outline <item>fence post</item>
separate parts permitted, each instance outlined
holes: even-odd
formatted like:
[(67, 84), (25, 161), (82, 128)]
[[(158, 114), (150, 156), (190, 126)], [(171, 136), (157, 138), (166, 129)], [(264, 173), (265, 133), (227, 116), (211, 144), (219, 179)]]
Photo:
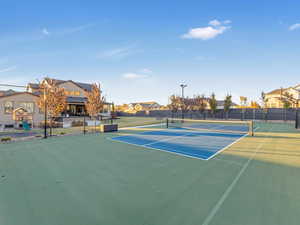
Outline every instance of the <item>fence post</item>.
[(296, 116), (295, 127), (296, 129), (300, 128), (299, 119), (300, 121), (298, 109), (297, 107), (296, 112)]

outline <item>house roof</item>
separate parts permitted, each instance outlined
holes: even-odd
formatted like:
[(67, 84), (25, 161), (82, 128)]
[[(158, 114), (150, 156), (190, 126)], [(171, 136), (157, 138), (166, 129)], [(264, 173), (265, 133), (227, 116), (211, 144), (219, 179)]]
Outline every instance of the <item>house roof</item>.
[[(223, 100), (217, 100), (217, 106), (224, 106), (225, 105), (225, 101)], [(232, 102), (231, 105), (232, 106), (238, 106), (236, 103)]]
[(147, 102), (141, 102), (129, 103), (133, 105), (139, 104), (144, 105), (154, 105), (155, 104), (160, 105), (156, 102), (154, 101), (151, 101)]
[(268, 93), (265, 94), (270, 95), (281, 94), (281, 92), (286, 90), (288, 89), (276, 89)]
[(0, 98), (11, 97), (12, 96), (24, 94), (28, 94), (33, 96), (36, 97), (40, 97), (38, 95), (28, 92), (14, 92), (9, 94), (1, 96), (0, 97)]
[(143, 102), (131, 103), (129, 104), (133, 106), (133, 107), (137, 105), (140, 105), (144, 108), (149, 108), (149, 109), (154, 107), (161, 106), (156, 102), (153, 101), (149, 102)]
[(11, 89), (3, 91), (0, 91), (0, 97), (10, 95), (14, 93), (15, 93), (15, 91)]
[[(81, 88), (85, 90), (86, 91), (91, 91), (92, 89), (92, 84), (77, 82), (75, 82), (71, 80), (64, 80), (52, 79), (55, 80), (58, 85), (68, 82), (71, 82)], [(35, 89), (39, 89), (39, 84), (35, 83), (30, 83), (29, 82), (28, 87)]]

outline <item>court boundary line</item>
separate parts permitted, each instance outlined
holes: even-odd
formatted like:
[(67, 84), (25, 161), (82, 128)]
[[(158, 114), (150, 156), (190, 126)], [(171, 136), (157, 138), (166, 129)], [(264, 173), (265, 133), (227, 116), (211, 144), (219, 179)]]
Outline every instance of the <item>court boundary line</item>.
[(156, 148), (142, 145), (135, 144), (124, 141), (117, 140), (110, 138), (107, 139), (114, 141), (115, 142), (131, 145), (138, 147), (141, 147), (143, 149), (148, 149), (160, 151), (167, 153), (178, 155), (188, 158), (202, 160), (208, 161), (206, 159), (197, 157), (196, 156), (192, 156), (181, 153), (173, 152), (166, 150)]
[[(163, 123), (156, 123), (158, 124), (153, 124), (145, 125), (137, 126), (127, 127), (119, 128), (119, 130), (123, 130), (137, 128), (141, 128), (152, 127), (160, 125), (162, 125), (162, 126), (166, 124)], [(165, 129), (164, 127), (163, 129)]]
[[(208, 160), (213, 158), (227, 149), (241, 140), (246, 137), (249, 136), (249, 133), (246, 134), (239, 138), (237, 140), (230, 144), (225, 147), (219, 151), (217, 152), (213, 155), (206, 160)], [(258, 127), (254, 129), (254, 131), (258, 129), (260, 127)]]
[[(164, 152), (171, 153), (186, 157), (191, 158), (203, 160), (207, 161), (218, 155), (220, 153), (224, 151), (231, 146), (239, 141), (243, 138), (249, 135), (250, 134), (246, 134), (236, 140), (215, 153), (211, 156), (207, 158), (201, 158), (200, 156), (206, 157), (203, 155), (199, 154), (199, 157), (187, 155), (188, 154), (179, 153), (166, 150), (152, 147), (149, 147), (149, 145), (161, 142), (178, 138), (190, 135), (196, 132), (189, 132), (186, 134), (170, 138), (168, 138), (152, 142), (143, 145), (135, 144), (126, 141), (122, 141), (114, 139), (115, 138), (120, 137), (124, 137), (128, 136), (128, 137), (137, 135), (138, 136), (141, 134), (149, 132), (152, 132), (150, 131), (146, 131), (144, 132), (143, 132), (135, 134), (129, 134), (122, 136), (122, 135), (114, 137), (110, 137), (107, 139), (121, 143), (125, 143), (127, 144), (145, 148), (162, 151)], [(162, 129), (165, 130), (169, 130), (167, 129)], [(212, 132), (210, 133), (214, 133), (216, 132)], [(222, 134), (226, 134), (228, 133), (224, 133)], [(174, 131), (176, 129), (175, 127)]]
[(250, 134), (246, 134), (242, 136), (230, 144), (226, 146), (220, 150), (218, 151), (207, 159), (208, 160), (212, 159), (213, 158), (227, 149), (238, 142)]
[(218, 201), (214, 206), (202, 224), (203, 225), (209, 225), (211, 221), (219, 210), (231, 192), (238, 182), (239, 180), (246, 170), (259, 151), (265, 143), (265, 141), (262, 141), (255, 149), (255, 151), (243, 166), (235, 178), (222, 195), (220, 199)]
[(209, 225), (211, 221), (214, 217), (227, 198), (240, 179), (252, 161), (255, 157), (258, 152), (262, 147), (264, 143), (260, 143), (256, 148), (254, 153), (252, 155), (243, 166), (235, 178), (222, 195), (220, 199), (218, 201), (214, 206), (207, 217), (205, 219), (202, 225)]

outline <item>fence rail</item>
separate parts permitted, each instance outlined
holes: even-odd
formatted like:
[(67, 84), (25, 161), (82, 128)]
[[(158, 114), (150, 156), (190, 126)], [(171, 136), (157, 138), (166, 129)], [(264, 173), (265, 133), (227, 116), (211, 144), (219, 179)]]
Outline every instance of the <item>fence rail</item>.
[[(219, 110), (213, 115), (208, 109), (202, 113), (198, 112), (192, 112), (192, 111), (184, 113), (184, 118), (203, 119), (225, 119), (246, 120), (250, 120), (283, 121), (296, 121), (297, 109), (287, 109), (272, 108), (268, 109), (232, 109), (225, 113), (224, 110)], [(182, 111), (173, 112), (170, 110), (154, 110), (152, 111), (140, 111), (136, 113), (132, 114), (130, 113), (118, 112), (118, 116), (133, 116), (154, 117), (171, 117), (178, 118), (182, 117)]]

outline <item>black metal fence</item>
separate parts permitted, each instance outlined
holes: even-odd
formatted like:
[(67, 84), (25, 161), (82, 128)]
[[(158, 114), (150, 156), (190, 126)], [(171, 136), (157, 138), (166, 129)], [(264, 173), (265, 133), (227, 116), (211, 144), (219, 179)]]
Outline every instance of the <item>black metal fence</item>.
[[(225, 113), (224, 110), (219, 110), (213, 114), (208, 110), (202, 113), (198, 112), (194, 112), (190, 111), (183, 114), (185, 118), (200, 119), (223, 119), (246, 120), (251, 120), (282, 121), (296, 121), (297, 109), (289, 109), (271, 108), (269, 109), (232, 109)], [(118, 113), (118, 116), (133, 116), (154, 117), (167, 117), (182, 118), (182, 112), (180, 111), (173, 113), (169, 110), (154, 110), (152, 111), (140, 111), (134, 114), (121, 112)]]

